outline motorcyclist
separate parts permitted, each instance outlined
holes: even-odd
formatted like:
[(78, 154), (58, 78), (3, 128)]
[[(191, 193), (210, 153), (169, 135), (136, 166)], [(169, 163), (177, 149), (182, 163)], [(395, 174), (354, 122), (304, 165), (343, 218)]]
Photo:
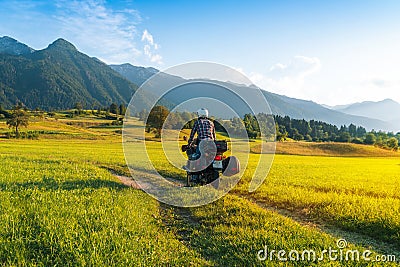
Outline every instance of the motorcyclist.
[[(221, 141), (216, 144), (216, 136), (214, 123), (208, 118), (209, 114), (208, 109), (202, 108), (197, 111), (198, 118), (195, 122), (190, 134), (187, 145), (182, 145), (182, 151), (186, 151), (188, 156), (188, 160), (182, 168), (187, 172), (187, 186), (211, 184), (217, 190), (219, 186), (219, 172), (225, 172), (229, 166), (228, 172), (226, 172), (227, 177), (239, 173), (239, 161), (233, 156), (226, 158), (221, 155), (228, 150), (226, 141)], [(195, 153), (193, 144), (197, 144)], [(216, 156), (218, 151), (219, 160)], [(197, 132), (197, 139), (194, 138)]]
[(207, 109), (203, 108), (202, 108), (197, 111), (198, 119), (196, 120), (192, 129), (190, 135), (188, 142), (189, 145), (192, 145), (194, 138), (194, 137), (197, 132), (197, 144), (199, 144), (201, 140), (214, 140), (216, 139), (214, 123), (208, 118), (209, 113)]
[[(191, 153), (188, 154), (189, 158), (189, 161), (195, 160), (199, 158), (201, 154), (200, 149), (200, 141), (205, 140), (209, 140), (211, 141), (216, 139), (214, 123), (207, 117), (209, 113), (207, 109), (202, 108), (197, 111), (198, 118), (195, 122), (190, 134), (188, 141), (188, 147), (192, 147), (197, 144), (195, 153), (191, 154)], [(188, 171), (190, 168), (190, 164), (188, 161), (187, 165), (182, 168)], [(197, 139), (194, 139), (196, 132), (197, 134)]]

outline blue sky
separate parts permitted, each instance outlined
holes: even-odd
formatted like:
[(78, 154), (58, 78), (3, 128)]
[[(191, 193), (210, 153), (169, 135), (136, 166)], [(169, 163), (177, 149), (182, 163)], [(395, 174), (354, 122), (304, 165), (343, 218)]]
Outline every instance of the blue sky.
[(400, 102), (400, 6), (400, 1), (270, 1), (96, 1), (6, 1), (0, 0), (0, 36), (8, 35), (36, 49), (42, 49), (59, 37), (69, 40), (82, 52), (99, 58), (107, 63), (120, 63), (129, 62), (136, 65), (152, 66), (161, 69), (186, 62), (199, 61), (209, 61), (224, 64), (242, 71), (257, 85), (272, 92), (332, 105), (369, 100), (395, 99)]

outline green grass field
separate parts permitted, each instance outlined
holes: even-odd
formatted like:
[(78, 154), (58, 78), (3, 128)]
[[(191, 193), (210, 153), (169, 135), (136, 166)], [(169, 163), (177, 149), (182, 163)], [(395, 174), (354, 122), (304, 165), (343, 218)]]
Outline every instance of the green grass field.
[[(377, 262), (349, 261), (297, 261), (283, 262), (278, 260), (275, 253), (272, 260), (259, 261), (256, 254), (266, 246), (270, 250), (303, 250), (312, 249), (319, 253), (330, 247), (335, 248), (337, 238), (346, 238), (351, 249), (370, 249), (374, 254), (396, 255), (400, 260), (400, 196), (399, 189), (400, 157), (381, 157), (379, 151), (367, 157), (340, 157), (285, 155), (276, 155), (269, 175), (263, 185), (255, 192), (249, 193), (247, 189), (258, 154), (251, 154), (248, 167), (242, 180), (229, 194), (214, 203), (196, 208), (178, 208), (159, 203), (141, 190), (125, 187), (112, 173), (127, 174), (120, 136), (114, 127), (91, 127), (91, 119), (86, 119), (86, 126), (69, 125), (63, 120), (32, 124), (29, 129), (44, 129), (58, 132), (40, 136), (38, 140), (0, 139), (0, 263), (5, 266), (81, 266), (85, 265), (108, 266), (318, 266), (375, 266)], [(174, 169), (161, 157), (155, 165), (162, 172), (178, 179), (185, 174), (180, 170)], [(146, 146), (155, 155), (161, 151), (160, 143), (149, 141)], [(0, 129), (7, 130), (4, 124), (0, 124)]]

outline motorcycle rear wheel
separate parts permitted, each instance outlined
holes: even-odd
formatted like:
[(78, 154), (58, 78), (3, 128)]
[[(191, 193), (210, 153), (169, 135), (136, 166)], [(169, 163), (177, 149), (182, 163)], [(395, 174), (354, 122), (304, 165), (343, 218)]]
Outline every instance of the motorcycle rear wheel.
[(199, 176), (201, 175), (197, 174), (187, 173), (186, 185), (189, 187), (191, 187), (195, 186), (199, 184), (199, 179), (200, 177)]

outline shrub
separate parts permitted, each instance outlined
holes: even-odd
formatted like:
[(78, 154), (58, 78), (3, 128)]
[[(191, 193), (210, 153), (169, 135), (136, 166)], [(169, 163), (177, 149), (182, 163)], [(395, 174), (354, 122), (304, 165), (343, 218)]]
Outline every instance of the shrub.
[(371, 145), (375, 144), (376, 140), (376, 138), (374, 134), (372, 133), (368, 133), (365, 138), (364, 141), (365, 144)]
[(388, 148), (393, 150), (397, 150), (399, 145), (398, 142), (398, 141), (395, 137), (391, 137), (387, 142), (387, 144)]
[(363, 141), (359, 138), (354, 138), (351, 142), (355, 144), (363, 144)]

